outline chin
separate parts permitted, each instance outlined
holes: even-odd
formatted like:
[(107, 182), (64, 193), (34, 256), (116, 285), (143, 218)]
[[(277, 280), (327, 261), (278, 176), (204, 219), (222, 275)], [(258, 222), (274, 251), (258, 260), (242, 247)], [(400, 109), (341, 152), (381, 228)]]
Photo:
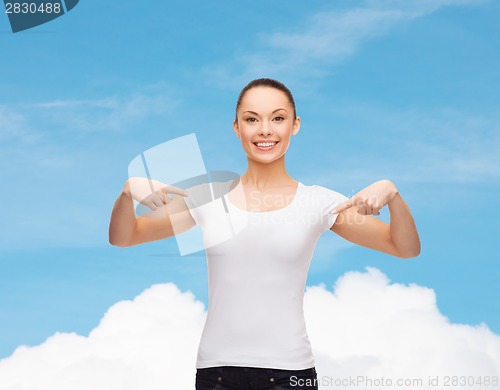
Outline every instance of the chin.
[(260, 156), (256, 156), (252, 154), (247, 154), (247, 157), (252, 160), (259, 163), (264, 164), (269, 164), (279, 160), (284, 157), (284, 154), (276, 155)]

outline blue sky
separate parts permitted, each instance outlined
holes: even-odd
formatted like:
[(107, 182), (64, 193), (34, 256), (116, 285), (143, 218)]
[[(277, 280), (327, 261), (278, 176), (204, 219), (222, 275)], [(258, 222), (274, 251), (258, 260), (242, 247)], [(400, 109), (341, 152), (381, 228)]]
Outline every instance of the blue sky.
[[(131, 248), (110, 247), (107, 235), (111, 208), (127, 177), (127, 165), (138, 153), (168, 140), (195, 132), (208, 169), (244, 172), (247, 162), (231, 126), (238, 91), (254, 77), (275, 77), (288, 85), (294, 94), (303, 125), (285, 157), (290, 175), (306, 184), (319, 184), (350, 196), (378, 179), (392, 179), (412, 210), (422, 240), (422, 253), (417, 259), (403, 260), (349, 244), (329, 232), (320, 240), (307, 283), (331, 286), (345, 271), (377, 267), (394, 282), (426, 286), (435, 290), (440, 311), (455, 323), (483, 324), (500, 334), (500, 304), (498, 232), (496, 215), (500, 186), (500, 127), (499, 122), (500, 48), (499, 2), (481, 0), (290, 2), (215, 3), (201, 2), (121, 2), (117, 4), (88, 0), (54, 22), (12, 35), (6, 14), (0, 17), (0, 46), (3, 53), (0, 68), (0, 198), (4, 206), (0, 226), (0, 358), (9, 356), (19, 344), (37, 345), (56, 332), (89, 333), (112, 303), (133, 297), (154, 283), (172, 282), (207, 303), (206, 264), (203, 256), (184, 257), (167, 255), (176, 252), (175, 240), (167, 240)], [(384, 208), (381, 218), (388, 221), (388, 211)]]

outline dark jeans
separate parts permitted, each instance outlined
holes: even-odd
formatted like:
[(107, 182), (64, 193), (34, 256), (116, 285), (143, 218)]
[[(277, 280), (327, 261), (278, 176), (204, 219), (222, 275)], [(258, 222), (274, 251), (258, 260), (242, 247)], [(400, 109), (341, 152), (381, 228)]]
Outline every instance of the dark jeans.
[(196, 374), (196, 390), (300, 390), (318, 390), (317, 375), (315, 367), (298, 370), (289, 370), (270, 368), (247, 367), (227, 366), (217, 366), (219, 367), (198, 368)]

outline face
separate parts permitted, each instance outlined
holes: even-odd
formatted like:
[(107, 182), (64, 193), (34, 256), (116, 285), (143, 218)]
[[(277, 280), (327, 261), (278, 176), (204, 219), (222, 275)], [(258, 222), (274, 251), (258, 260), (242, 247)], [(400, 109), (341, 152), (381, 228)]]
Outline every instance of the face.
[(285, 93), (272, 87), (254, 87), (246, 92), (237, 111), (237, 120), (234, 121), (233, 126), (236, 135), (240, 138), (244, 150), (248, 158), (263, 163), (269, 163), (277, 160), (283, 156), (289, 147), (291, 136), (297, 134), (300, 128), (300, 117), (294, 118), (294, 110)]

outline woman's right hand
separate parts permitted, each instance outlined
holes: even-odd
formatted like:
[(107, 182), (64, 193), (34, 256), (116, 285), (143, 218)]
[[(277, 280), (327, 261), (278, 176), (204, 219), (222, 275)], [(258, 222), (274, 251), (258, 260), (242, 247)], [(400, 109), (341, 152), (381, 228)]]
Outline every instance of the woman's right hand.
[(126, 182), (123, 191), (126, 193), (131, 195), (134, 199), (148, 207), (152, 210), (155, 210), (173, 200), (173, 197), (168, 196), (167, 194), (175, 194), (183, 196), (187, 196), (188, 195), (187, 191), (175, 186), (168, 185), (157, 180), (140, 177), (131, 177)]

